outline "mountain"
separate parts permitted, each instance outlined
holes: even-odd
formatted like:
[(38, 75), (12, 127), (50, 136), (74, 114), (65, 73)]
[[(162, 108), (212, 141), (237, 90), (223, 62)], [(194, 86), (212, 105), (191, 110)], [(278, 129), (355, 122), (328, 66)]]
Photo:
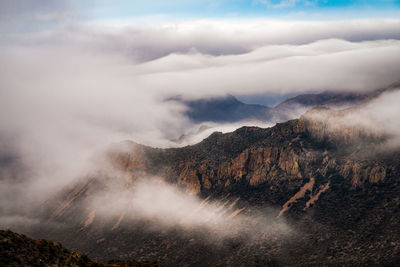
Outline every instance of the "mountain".
[(188, 107), (184, 114), (193, 122), (201, 124), (199, 128), (184, 133), (173, 141), (179, 144), (192, 144), (200, 139), (205, 137), (219, 126), (213, 124), (220, 123), (239, 123), (243, 125), (246, 121), (254, 121), (274, 123), (281, 122), (297, 118), (309, 109), (318, 106), (324, 106), (331, 107), (336, 109), (354, 106), (377, 96), (385, 90), (375, 90), (375, 91), (360, 93), (350, 92), (338, 92), (328, 91), (315, 94), (303, 94), (286, 100), (272, 108), (261, 105), (246, 104), (238, 100), (233, 96), (229, 95), (222, 97), (194, 100), (188, 101), (178, 97), (168, 99), (180, 102)]
[(252, 119), (263, 118), (266, 112), (269, 108), (265, 106), (256, 104), (246, 104), (238, 100), (232, 95), (226, 95), (228, 96), (207, 99), (191, 100), (191, 101), (179, 99), (175, 99), (184, 103), (188, 108), (186, 114), (192, 121), (197, 123), (209, 121), (210, 122), (234, 122), (243, 120), (248, 119)]
[(375, 90), (368, 92), (341, 92), (329, 91), (313, 94), (302, 94), (288, 99), (280, 103), (274, 107), (269, 107), (257, 104), (247, 104), (240, 101), (232, 95), (221, 97), (193, 100), (184, 100), (180, 97), (169, 99), (170, 100), (178, 101), (186, 105), (188, 109), (184, 114), (195, 123), (209, 122), (216, 122), (220, 123), (235, 122), (246, 120), (256, 120), (280, 122), (292, 119), (297, 118), (308, 109), (314, 107), (323, 105), (328, 107), (337, 108), (342, 108), (356, 105), (362, 102), (375, 97), (380, 94), (384, 90)]
[[(62, 242), (97, 259), (106, 260), (111, 258), (149, 260), (173, 266), (276, 266), (367, 265), (393, 266), (400, 263), (400, 163), (400, 150), (386, 150), (382, 148), (388, 137), (378, 132), (373, 133), (360, 128), (344, 127), (334, 130), (330, 127), (347, 112), (357, 112), (357, 108), (338, 111), (325, 108), (315, 108), (300, 118), (277, 124), (272, 128), (243, 127), (231, 133), (224, 134), (216, 132), (198, 144), (179, 148), (161, 149), (148, 147), (128, 141), (113, 146), (107, 153), (107, 160), (112, 171), (104, 169), (86, 177), (67, 193), (58, 195), (44, 211), (50, 222), (63, 224), (63, 231), (44, 227), (36, 233)], [(221, 228), (208, 228), (207, 224), (194, 227), (176, 224), (168, 227), (157, 227), (157, 220), (150, 216), (134, 220), (139, 211), (128, 209), (135, 197), (129, 197), (125, 209), (119, 210), (116, 204), (105, 209), (113, 211), (109, 217), (100, 216), (101, 208), (114, 198), (123, 197), (124, 191), (134, 189), (135, 182), (145, 180), (150, 177), (162, 177), (167, 183), (183, 190), (188, 194), (200, 197), (203, 201), (190, 211), (197, 221), (203, 220), (201, 211), (212, 206), (217, 207), (210, 212), (217, 219), (222, 221), (224, 237), (217, 238)], [(149, 195), (140, 203), (145, 213), (165, 191), (156, 191), (157, 185), (153, 183)], [(96, 207), (91, 204), (97, 195), (110, 197)], [(164, 200), (163, 207), (174, 206), (172, 197)], [(157, 218), (170, 217), (168, 213), (157, 216), (162, 210), (158, 210), (151, 215)], [(324, 120), (316, 120), (314, 114), (327, 116)], [(239, 234), (230, 235), (238, 229)]]
[(363, 102), (373, 98), (381, 94), (384, 90), (381, 89), (368, 92), (343, 92), (327, 91), (315, 94), (302, 94), (286, 100), (267, 111), (265, 118), (269, 120), (281, 122), (291, 119), (298, 118), (302, 114), (312, 107), (321, 106), (332, 107), (330, 108), (341, 109), (348, 107), (355, 106)]

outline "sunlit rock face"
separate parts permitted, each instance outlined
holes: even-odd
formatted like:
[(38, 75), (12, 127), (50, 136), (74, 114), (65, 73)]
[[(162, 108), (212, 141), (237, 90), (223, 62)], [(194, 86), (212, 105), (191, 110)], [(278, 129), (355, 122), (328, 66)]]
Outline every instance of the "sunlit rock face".
[[(281, 181), (300, 181), (315, 176), (316, 172), (326, 175), (330, 171), (334, 170), (342, 176), (353, 181), (354, 185), (362, 186), (364, 181), (376, 183), (385, 179), (386, 173), (384, 165), (371, 159), (362, 162), (360, 156), (366, 157), (373, 149), (377, 149), (380, 143), (384, 142), (383, 135), (356, 128), (335, 127), (336, 112), (325, 109), (315, 109), (298, 119), (267, 129), (244, 127), (232, 133), (222, 135), (217, 132), (197, 145), (176, 149), (155, 149), (138, 145), (132, 147), (131, 151), (117, 156), (113, 156), (114, 165), (131, 180), (139, 173), (147, 173), (153, 175), (166, 176), (167, 180), (183, 185), (189, 194), (197, 194), (215, 191), (231, 191), (238, 184), (246, 183), (251, 187), (256, 187), (263, 184)], [(330, 120), (313, 120), (311, 115), (316, 111), (320, 115), (324, 111)], [(344, 155), (348, 156), (346, 160), (342, 160)]]

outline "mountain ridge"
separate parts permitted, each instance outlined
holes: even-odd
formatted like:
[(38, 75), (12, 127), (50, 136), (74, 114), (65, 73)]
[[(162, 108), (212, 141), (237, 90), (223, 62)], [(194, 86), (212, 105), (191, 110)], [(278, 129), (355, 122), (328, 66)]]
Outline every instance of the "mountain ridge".
[(304, 112), (313, 107), (322, 105), (333, 108), (343, 108), (353, 106), (369, 100), (392, 88), (396, 87), (399, 83), (394, 83), (386, 88), (363, 92), (326, 91), (315, 93), (300, 94), (289, 98), (271, 107), (258, 104), (250, 104), (239, 101), (234, 95), (229, 95), (218, 97), (193, 100), (185, 100), (180, 97), (176, 97), (168, 99), (170, 101), (177, 101), (187, 106), (187, 110), (184, 113), (189, 119), (195, 123), (210, 122), (229, 123), (243, 121), (255, 120), (281, 122), (299, 117)]
[[(116, 258), (126, 259), (153, 260), (169, 265), (179, 263), (202, 266), (253, 264), (257, 261), (266, 264), (302, 266), (326, 264), (328, 259), (333, 264), (393, 264), (399, 261), (400, 249), (399, 215), (400, 171), (400, 151), (383, 151), (379, 148), (385, 141), (386, 136), (356, 128), (344, 128), (334, 132), (329, 129), (330, 121), (334, 122), (342, 111), (316, 108), (300, 118), (277, 124), (272, 128), (243, 127), (231, 133), (215, 133), (198, 144), (179, 148), (159, 149), (132, 143), (120, 144), (110, 150), (107, 157), (115, 172), (109, 178), (107, 173), (100, 172), (84, 179), (52, 213), (52, 220), (69, 224), (70, 231), (79, 233), (66, 239), (65, 235), (50, 234), (77, 248), (99, 259)], [(278, 232), (269, 232), (269, 238), (262, 238), (248, 243), (240, 239), (234, 238), (217, 250), (194, 231), (178, 230), (171, 231), (145, 230), (150, 221), (133, 222), (125, 215), (116, 216), (107, 223), (85, 205), (96, 192), (107, 192), (110, 183), (121, 183), (121, 188), (128, 188), (148, 176), (161, 176), (164, 180), (189, 194), (198, 195), (205, 203), (226, 202), (220, 209), (222, 218), (233, 218), (239, 215), (250, 216), (259, 210), (272, 208), (270, 217), (274, 224), (285, 218), (295, 230), (293, 240), (282, 238)], [(327, 112), (329, 120), (319, 121), (312, 118), (313, 111), (319, 114), (323, 111)], [(136, 251), (144, 241), (143, 252)], [(334, 238), (335, 243), (330, 243), (330, 238)], [(109, 250), (117, 245), (118, 250)], [(266, 254), (265, 246), (270, 248)], [(205, 252), (199, 254), (200, 248)]]

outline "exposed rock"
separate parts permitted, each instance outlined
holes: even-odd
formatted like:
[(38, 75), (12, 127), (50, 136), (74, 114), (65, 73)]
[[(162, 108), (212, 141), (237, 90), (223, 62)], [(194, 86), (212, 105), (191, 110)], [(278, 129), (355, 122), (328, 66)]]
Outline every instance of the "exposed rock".
[(312, 205), (318, 200), (321, 194), (328, 190), (330, 186), (330, 182), (329, 182), (323, 186), (319, 191), (306, 202), (306, 206), (305, 209), (309, 208)]
[[(287, 201), (283, 206), (280, 212), (279, 213), (278, 217), (282, 216), (283, 214), (284, 213), (290, 209), (290, 205), (297, 201), (299, 199), (304, 197), (306, 192), (308, 191), (311, 192), (314, 186), (315, 182), (315, 178), (313, 177), (311, 177), (309, 182), (305, 183), (296, 194)], [(311, 197), (309, 201), (313, 201)]]

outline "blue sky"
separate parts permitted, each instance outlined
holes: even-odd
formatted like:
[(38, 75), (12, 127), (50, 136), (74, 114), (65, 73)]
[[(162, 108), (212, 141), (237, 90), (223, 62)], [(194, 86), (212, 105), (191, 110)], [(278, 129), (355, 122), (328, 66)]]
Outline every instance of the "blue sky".
[(177, 18), (232, 17), (272, 17), (321, 19), (322, 18), (330, 19), (345, 18), (388, 17), (400, 17), (400, 0), (379, 0), (381, 1), (353, 0), (348, 1), (342, 0), (248, 0), (172, 0), (167, 1), (163, 0), (143, 1), (129, 0), (119, 0), (109, 1), (103, 0), (97, 1), (93, 0), (90, 4), (85, 6), (89, 11), (89, 17), (97, 19), (123, 19), (141, 16), (164, 15)]
[(197, 19), (254, 18), (296, 20), (340, 20), (366, 18), (400, 18), (400, 0), (335, 0), (208, 0), (153, 0), (149, 1), (137, 0), (61, 0), (57, 1), (51, 0), (0, 0), (0, 32), (24, 32), (45, 29), (61, 23), (88, 21), (133, 20), (138, 19), (146, 22), (159, 21), (173, 21)]

